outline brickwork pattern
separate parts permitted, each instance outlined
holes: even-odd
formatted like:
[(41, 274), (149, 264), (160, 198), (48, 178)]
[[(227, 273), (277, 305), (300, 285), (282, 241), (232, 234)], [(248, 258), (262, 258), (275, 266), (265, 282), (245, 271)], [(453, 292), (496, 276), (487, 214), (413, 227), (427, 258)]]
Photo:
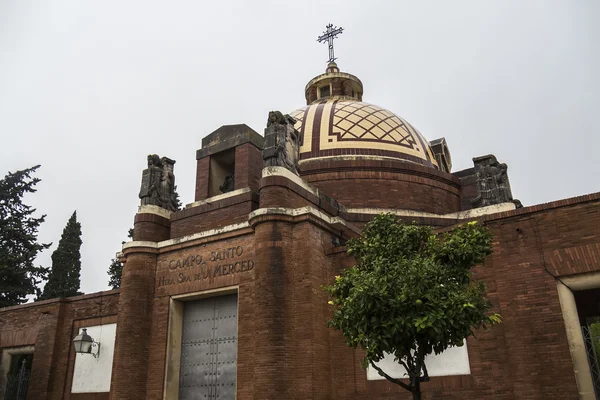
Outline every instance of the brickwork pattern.
[(282, 176), (269, 176), (261, 180), (260, 187), (260, 208), (277, 207), (297, 208), (307, 206), (313, 206), (320, 209), (330, 215), (337, 216), (343, 212), (344, 207), (333, 198), (322, 192), (318, 192), (318, 195), (295, 183)]
[[(485, 218), (494, 236), (493, 253), (482, 266), (475, 268), (474, 278), (484, 280), (488, 287), (488, 295), (497, 311), (503, 316), (503, 323), (491, 329), (477, 332), (476, 338), (468, 339), (471, 376), (434, 377), (429, 383), (423, 385), (424, 399), (458, 399), (475, 398), (514, 399), (578, 399), (577, 391), (554, 275), (566, 276), (581, 273), (600, 271), (600, 259), (596, 252), (600, 244), (600, 218), (598, 202), (583, 202), (565, 201), (528, 209), (509, 212), (502, 218), (492, 216)], [(357, 366), (362, 355), (360, 351), (350, 352), (344, 344), (340, 333), (331, 331), (331, 364), (334, 382), (355, 381), (353, 386), (340, 385), (333, 387), (333, 399), (411, 399), (410, 394), (386, 381), (367, 381), (365, 372)], [(334, 271), (353, 265), (352, 260), (346, 257), (341, 247), (334, 256)], [(592, 200), (593, 196), (578, 199)]]
[(197, 207), (198, 212), (187, 217), (179, 219), (173, 221), (171, 227), (171, 238), (178, 238), (207, 230), (244, 222), (248, 220), (248, 214), (257, 208), (257, 203), (251, 200), (243, 200), (230, 198), (220, 202)]
[(235, 189), (250, 188), (253, 192), (258, 192), (259, 181), (261, 179), (263, 163), (261, 150), (259, 149), (251, 143), (246, 143), (235, 148)]
[[(152, 322), (150, 330), (149, 346), (152, 350), (149, 356), (147, 367), (146, 399), (153, 399), (158, 400), (163, 398), (165, 374), (166, 350), (168, 335), (169, 301), (170, 297), (190, 293), (203, 292), (221, 288), (238, 287), (239, 299), (239, 315), (245, 317), (240, 317), (238, 323), (238, 362), (237, 366), (238, 388), (238, 399), (251, 399), (253, 395), (253, 387), (255, 356), (255, 325), (253, 316), (254, 308), (254, 275), (258, 261), (254, 254), (254, 235), (247, 235), (228, 238), (220, 236), (193, 247), (172, 251), (159, 256), (156, 263), (156, 275), (154, 296), (152, 302)], [(219, 252), (237, 246), (243, 248), (242, 259), (254, 261), (255, 265), (253, 269), (247, 272), (224, 275), (163, 286), (160, 279), (166, 276), (177, 279), (179, 272), (191, 277), (203, 273), (201, 265), (196, 264), (178, 268), (173, 272), (170, 268), (169, 260), (181, 260), (201, 255), (206, 261), (211, 252)], [(214, 268), (218, 262), (208, 265)], [(224, 259), (223, 263), (229, 262)]]
[[(70, 393), (74, 356), (72, 346), (72, 341), (80, 324), (90, 324), (101, 315), (116, 318), (118, 304), (119, 290), (62, 299), (55, 299), (0, 309), (0, 348), (7, 348), (31, 345), (35, 346), (28, 397), (29, 400), (48, 399), (72, 399), (85, 400), (96, 398), (89, 394), (81, 394), (74, 398)], [(93, 395), (106, 400), (108, 393)]]
[(145, 214), (136, 214), (134, 221), (134, 229), (133, 240), (138, 241), (150, 241), (157, 242), (169, 238), (170, 232), (170, 220), (155, 214)]
[(210, 156), (208, 156), (197, 160), (196, 178), (195, 199), (194, 201), (199, 201), (208, 198), (209, 179), (210, 169)]
[[(321, 285), (328, 284), (341, 269), (353, 265), (343, 246), (333, 247), (332, 228), (314, 218), (273, 215), (253, 218), (248, 228), (157, 249), (125, 249), (126, 260), (121, 291), (61, 300), (52, 300), (0, 310), (0, 348), (36, 344), (29, 399), (106, 399), (107, 394), (70, 395), (73, 359), (71, 340), (80, 325), (117, 318), (117, 338), (110, 399), (163, 399), (170, 297), (234, 287), (239, 288), (238, 400), (278, 399), (350, 400), (367, 399), (410, 399), (410, 394), (386, 381), (367, 381), (365, 372), (358, 367), (362, 352), (348, 349), (339, 333), (324, 326), (331, 311)], [(481, 217), (494, 234), (494, 253), (474, 271), (474, 278), (486, 281), (489, 297), (504, 319), (503, 323), (468, 340), (471, 375), (436, 377), (423, 386), (425, 399), (577, 399), (577, 390), (554, 277), (600, 271), (600, 194), (593, 194)], [(267, 177), (260, 182), (260, 207), (297, 207), (311, 205), (330, 215), (338, 215), (357, 224), (364, 224), (372, 215), (346, 213), (342, 199), (358, 204), (357, 199), (373, 207), (408, 208), (384, 192), (393, 177), (406, 176), (407, 192), (406, 199), (413, 197), (439, 213), (460, 210), (460, 185), (439, 171), (429, 174), (414, 168), (413, 173), (394, 171), (395, 163), (386, 171), (372, 165), (368, 171), (312, 170), (305, 176), (328, 194), (333, 186), (336, 198), (321, 198), (282, 177)], [(134, 237), (164, 239), (186, 235), (248, 219), (248, 213), (259, 205), (255, 194), (250, 193), (218, 203), (177, 211), (168, 222), (147, 216), (137, 216)], [(238, 246), (243, 247), (244, 257), (255, 261), (252, 271), (230, 273), (203, 279), (164, 284), (166, 275), (176, 280), (181, 272), (189, 276), (202, 275), (201, 265), (180, 261)], [(457, 221), (434, 219), (418, 220), (439, 226), (441, 232)], [(438, 205), (433, 198), (444, 191), (447, 205)], [(373, 186), (358, 186), (370, 180)], [(171, 234), (162, 229), (171, 224)]]
[(137, 249), (126, 252), (127, 259), (123, 267), (121, 286), (121, 296), (119, 302), (119, 309), (113, 367), (113, 376), (111, 384), (111, 399), (130, 400), (145, 398), (145, 391), (147, 379), (147, 370), (150, 348), (150, 335), (152, 316), (152, 301), (154, 294), (156, 255), (151, 253), (145, 253)]
[(376, 171), (357, 171), (353, 172), (331, 172), (305, 176), (306, 180), (312, 185), (338, 201), (348, 208), (383, 208), (404, 209), (442, 214), (460, 211), (460, 195), (457, 189), (438, 181), (418, 176)]
[[(254, 370), (255, 374), (253, 399), (272, 399), (293, 398), (292, 381), (303, 377), (290, 378), (294, 376), (290, 363), (292, 354), (286, 349), (286, 345), (291, 344), (291, 338), (287, 336), (292, 325), (288, 319), (295, 317), (289, 313), (289, 300), (294, 294), (289, 292), (291, 279), (285, 275), (293, 268), (293, 250), (287, 244), (292, 242), (292, 224), (284, 222), (263, 223), (255, 227), (255, 247), (257, 266), (255, 272), (254, 322), (255, 326), (255, 352), (256, 356)], [(306, 388), (299, 387), (298, 392)]]

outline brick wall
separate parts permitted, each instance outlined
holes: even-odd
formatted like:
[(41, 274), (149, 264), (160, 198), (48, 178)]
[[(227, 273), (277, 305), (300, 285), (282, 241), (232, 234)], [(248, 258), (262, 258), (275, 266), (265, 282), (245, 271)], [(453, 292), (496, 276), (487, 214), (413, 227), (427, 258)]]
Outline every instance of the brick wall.
[(199, 201), (208, 198), (208, 193), (210, 169), (210, 157), (208, 156), (197, 160), (196, 180), (195, 197), (195, 201)]
[[(329, 283), (340, 270), (353, 264), (341, 247), (332, 247), (332, 228), (309, 218), (269, 215), (252, 218), (247, 228), (156, 249), (127, 249), (118, 317), (116, 317), (119, 292), (48, 301), (0, 310), (0, 348), (36, 344), (30, 399), (105, 399), (107, 395), (69, 395), (73, 356), (70, 344), (76, 329), (93, 318), (117, 318), (117, 336), (111, 399), (163, 399), (169, 322), (169, 301), (174, 296), (237, 287), (239, 296), (238, 355), (238, 399), (410, 399), (410, 394), (386, 381), (367, 381), (365, 372), (358, 367), (362, 352), (348, 349), (339, 333), (324, 326), (331, 311), (321, 285)], [(578, 198), (481, 217), (494, 234), (494, 253), (474, 271), (474, 277), (487, 282), (489, 298), (504, 318), (503, 323), (468, 340), (471, 375), (438, 377), (423, 385), (424, 399), (577, 399), (577, 391), (554, 277), (600, 271), (600, 194)], [(178, 237), (245, 219), (257, 203), (256, 193), (248, 192), (245, 199), (224, 199), (222, 204), (204, 205), (180, 211), (171, 217), (171, 237)], [(377, 198), (376, 187), (391, 189), (387, 174), (400, 175), (391, 171), (336, 171), (312, 173), (315, 182), (349, 200)], [(322, 206), (326, 214), (352, 218), (363, 224), (370, 216), (347, 213), (330, 201), (323, 201), (301, 187), (272, 177), (261, 181), (261, 206)], [(438, 206), (432, 199), (427, 207), (453, 209), (461, 202), (459, 190), (443, 176), (408, 174), (407, 182), (426, 187), (430, 197), (435, 188), (450, 194), (452, 205)], [(217, 255), (241, 247), (238, 262), (252, 260), (253, 269), (238, 273), (206, 274), (207, 269), (232, 261)], [(357, 189), (370, 174), (380, 174), (381, 182), (374, 179), (360, 194)], [(345, 176), (350, 194), (335, 186)], [(380, 204), (391, 206), (393, 197), (388, 195)], [(421, 200), (428, 202), (426, 192)]]
[(247, 221), (249, 213), (258, 207), (258, 198), (256, 194), (251, 192), (247, 192), (240, 195), (182, 210), (172, 215), (171, 224), (170, 238), (177, 238), (188, 235), (207, 230)]
[(240, 189), (248, 187), (253, 191), (257, 192), (258, 190), (259, 181), (261, 178), (263, 164), (262, 151), (251, 143), (246, 143), (235, 148), (235, 189)]
[[(119, 290), (62, 299), (55, 299), (0, 309), (0, 348), (7, 348), (31, 345), (35, 345), (28, 399), (95, 399), (91, 394), (80, 394), (73, 398), (70, 393), (74, 359), (72, 340), (76, 336), (78, 328), (101, 316), (108, 318), (116, 318), (119, 294)], [(98, 394), (99, 398), (107, 398), (107, 393)]]
[[(256, 332), (254, 318), (254, 276), (258, 263), (254, 251), (254, 236), (247, 232), (243, 235), (233, 236), (222, 235), (205, 240), (190, 248), (166, 252), (157, 259), (154, 297), (151, 303), (152, 313), (149, 347), (151, 351), (146, 365), (148, 379), (145, 386), (147, 399), (162, 399), (163, 395), (165, 375), (166, 351), (168, 335), (169, 301), (171, 296), (208, 291), (225, 287), (238, 287), (239, 302), (238, 343), (238, 399), (251, 399), (253, 395), (253, 381), (255, 374), (255, 352), (254, 348)], [(214, 272), (214, 267), (220, 264), (226, 264), (241, 260), (254, 262), (253, 268), (247, 271), (209, 277), (204, 273), (209, 270)], [(211, 261), (211, 255), (239, 247), (243, 250), (240, 256), (222, 260)], [(193, 262), (183, 262), (191, 257), (195, 257)], [(190, 279), (180, 278), (180, 274)]]
[(369, 171), (357, 171), (353, 172), (329, 172), (304, 177), (310, 184), (332, 197), (348, 208), (385, 208), (404, 209), (442, 214), (460, 211), (460, 195), (457, 189), (438, 181), (419, 176), (391, 172)]
[(125, 249), (126, 261), (123, 267), (115, 348), (115, 353), (113, 365), (113, 376), (111, 384), (111, 399), (137, 399), (145, 397), (145, 389), (147, 378), (148, 357), (151, 352), (149, 341), (152, 318), (152, 301), (154, 294), (154, 290), (156, 262), (156, 256), (150, 249)]
[[(485, 219), (494, 236), (493, 253), (482, 266), (475, 268), (474, 278), (486, 281), (489, 296), (496, 310), (503, 316), (503, 323), (490, 329), (477, 332), (476, 338), (469, 338), (468, 342), (471, 376), (436, 377), (423, 385), (424, 399), (460, 399), (473, 398), (514, 399), (579, 399), (562, 316), (553, 274), (563, 276), (600, 270), (600, 203), (596, 200), (569, 204), (557, 207), (560, 203), (551, 204), (505, 213), (502, 217), (490, 216)], [(338, 332), (331, 331), (331, 364), (333, 381), (338, 383), (333, 387), (334, 399), (410, 399), (411, 395), (387, 381), (367, 381), (365, 372), (357, 366), (363, 353), (349, 351)], [(352, 260), (347, 258), (342, 251), (334, 254), (334, 271), (352, 265)], [(339, 384), (340, 382), (355, 382), (352, 384)]]
[(142, 214), (136, 214), (134, 221), (134, 225), (133, 240), (138, 241), (150, 241), (157, 242), (170, 238), (170, 223), (169, 219), (163, 217), (155, 214), (144, 213)]
[(442, 214), (460, 211), (460, 179), (452, 175), (436, 169), (400, 160), (388, 159), (349, 159), (332, 158), (308, 160), (301, 163), (302, 178), (312, 185), (333, 198), (347, 208), (388, 208), (405, 209)]

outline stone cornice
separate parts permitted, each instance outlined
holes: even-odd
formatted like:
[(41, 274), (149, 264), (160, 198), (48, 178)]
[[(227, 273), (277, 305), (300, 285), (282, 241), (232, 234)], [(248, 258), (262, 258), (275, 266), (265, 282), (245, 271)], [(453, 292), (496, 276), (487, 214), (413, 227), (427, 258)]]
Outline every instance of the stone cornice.
[(87, 300), (100, 297), (118, 295), (120, 294), (120, 289), (114, 289), (110, 290), (102, 291), (69, 297), (61, 297), (44, 300), (35, 301), (17, 305), (0, 308), (0, 313), (15, 310), (19, 310), (27, 308), (38, 307), (42, 307), (51, 305), (59, 303), (69, 303), (79, 301)]
[(263, 178), (274, 176), (279, 176), (284, 177), (316, 196), (319, 197), (319, 190), (315, 188), (310, 185), (300, 177), (287, 169), (283, 167), (278, 167), (274, 166), (272, 167), (267, 167), (263, 168), (262, 173)]
[(140, 241), (131, 241), (124, 244), (122, 248), (124, 254), (129, 254), (133, 252), (140, 252), (157, 253), (161, 250), (168, 247), (180, 245), (187, 245), (195, 241), (202, 239), (206, 239), (229, 233), (239, 232), (243, 234), (241, 231), (246, 230), (250, 226), (248, 222), (244, 222), (236, 224), (228, 225), (223, 227), (211, 229), (191, 235), (181, 237), (158, 242)]
[(137, 214), (153, 214), (168, 219), (166, 220), (170, 219), (170, 217), (172, 212), (170, 211), (155, 205), (142, 205), (138, 207), (138, 210)]
[(346, 209), (346, 214), (374, 214), (389, 213), (401, 217), (430, 218), (449, 219), (453, 220), (468, 219), (480, 217), (486, 215), (509, 211), (516, 209), (515, 203), (510, 202), (463, 211), (445, 214), (439, 214), (424, 212), (409, 210), (393, 209), (371, 208), (350, 208)]
[(280, 207), (261, 208), (254, 211), (249, 215), (249, 224), (254, 227), (258, 223), (266, 219), (271, 220), (280, 219), (295, 222), (306, 218), (299, 217), (309, 217), (323, 224), (333, 231), (339, 232), (341, 231), (346, 233), (350, 236), (359, 235), (360, 231), (358, 228), (348, 223), (343, 219), (339, 217), (331, 217), (315, 208), (310, 206), (293, 209)]
[(219, 195), (214, 196), (206, 199), (194, 202), (186, 205), (185, 208), (186, 209), (192, 208), (204, 205), (213, 203), (224, 199), (234, 197), (242, 194), (251, 192), (250, 188), (246, 187), (241, 189), (235, 190)]

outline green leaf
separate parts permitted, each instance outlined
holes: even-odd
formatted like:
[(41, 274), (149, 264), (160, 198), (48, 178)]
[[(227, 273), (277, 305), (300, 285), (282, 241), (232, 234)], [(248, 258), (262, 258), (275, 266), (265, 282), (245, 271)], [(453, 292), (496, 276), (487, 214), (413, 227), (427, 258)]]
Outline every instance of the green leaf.
[(339, 277), (329, 286), (324, 288), (336, 305), (328, 325), (341, 332), (348, 346), (362, 348), (366, 354), (361, 363), (365, 367), (372, 361), (377, 362), (388, 352), (398, 358), (416, 363), (415, 354), (439, 353), (451, 346), (462, 346), (465, 339), (477, 330), (501, 322), (501, 317), (494, 312), (489, 316), (492, 305), (486, 297), (485, 284), (472, 280), (471, 269), (482, 262), (491, 252), (491, 235), (481, 223), (467, 223), (441, 235), (436, 234), (431, 227), (408, 224), (389, 214), (380, 214), (363, 227), (362, 236), (347, 241), (347, 251), (356, 261), (356, 265), (340, 272)]

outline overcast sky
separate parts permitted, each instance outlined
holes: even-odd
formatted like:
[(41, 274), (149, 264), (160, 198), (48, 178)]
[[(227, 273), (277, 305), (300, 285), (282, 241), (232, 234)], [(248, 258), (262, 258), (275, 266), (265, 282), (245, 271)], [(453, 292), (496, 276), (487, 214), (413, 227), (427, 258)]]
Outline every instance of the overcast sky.
[(269, 110), (289, 112), (304, 105), (304, 85), (314, 76), (324, 72), (328, 55), (326, 45), (315, 42), (329, 22), (345, 28), (334, 46), (340, 69), (358, 76), (364, 83), (364, 100), (388, 109), (405, 118), (430, 140), (445, 136), (450, 147), (454, 171), (472, 166), (472, 157), (492, 153), (508, 165), (514, 197), (529, 205), (599, 191), (598, 160), (600, 137), (600, 0), (397, 1), (182, 1), (50, 1), (0, 0), (0, 174), (40, 164), (38, 192), (25, 200), (47, 216), (38, 239), (55, 244), (38, 258), (38, 262), (50, 267), (50, 256), (72, 211), (77, 210), (83, 233), (81, 288), (86, 293), (108, 289), (106, 270), (131, 226), (139, 201), (137, 197), (147, 154), (154, 153), (176, 159), (175, 176), (184, 205), (193, 201), (195, 178), (195, 150), (201, 147), (201, 139), (222, 125), (245, 123), (262, 134)]

